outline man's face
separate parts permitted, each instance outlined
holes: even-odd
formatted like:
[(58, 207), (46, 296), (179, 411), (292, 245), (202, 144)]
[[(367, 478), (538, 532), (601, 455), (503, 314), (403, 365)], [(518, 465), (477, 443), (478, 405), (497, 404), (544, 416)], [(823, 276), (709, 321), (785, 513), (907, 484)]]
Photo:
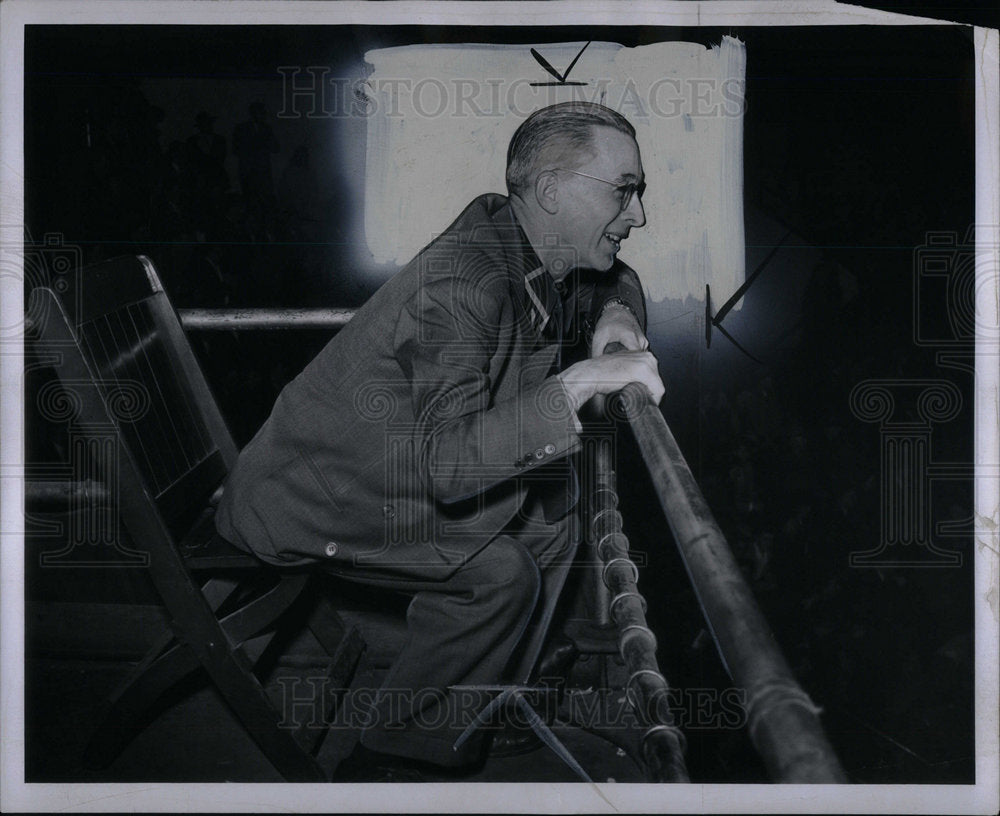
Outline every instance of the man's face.
[(633, 227), (642, 227), (645, 223), (645, 215), (639, 195), (634, 195), (626, 208), (622, 210), (622, 185), (642, 182), (644, 178), (638, 146), (631, 137), (610, 127), (593, 127), (592, 151), (584, 154), (583, 162), (571, 168), (577, 173), (558, 172), (560, 196), (559, 218), (561, 237), (575, 248), (577, 255), (576, 264), (581, 268), (605, 271), (611, 267), (621, 244)]

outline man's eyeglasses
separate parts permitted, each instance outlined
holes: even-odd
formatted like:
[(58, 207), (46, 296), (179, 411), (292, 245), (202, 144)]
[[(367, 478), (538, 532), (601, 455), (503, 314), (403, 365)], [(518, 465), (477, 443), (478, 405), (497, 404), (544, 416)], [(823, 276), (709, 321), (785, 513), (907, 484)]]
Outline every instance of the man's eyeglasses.
[(616, 194), (620, 196), (620, 212), (624, 212), (629, 206), (632, 200), (633, 196), (638, 196), (640, 202), (646, 189), (646, 185), (645, 181), (635, 182), (630, 182), (622, 184), (578, 171), (562, 168), (555, 168), (555, 169), (602, 182), (615, 188)]

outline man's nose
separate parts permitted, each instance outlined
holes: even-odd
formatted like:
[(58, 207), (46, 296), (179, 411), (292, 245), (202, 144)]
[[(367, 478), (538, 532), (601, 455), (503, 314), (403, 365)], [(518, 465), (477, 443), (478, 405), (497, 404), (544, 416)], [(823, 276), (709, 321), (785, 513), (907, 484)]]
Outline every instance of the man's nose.
[(645, 212), (641, 199), (638, 195), (633, 195), (624, 213), (626, 220), (636, 228), (640, 228), (644, 226), (646, 222)]

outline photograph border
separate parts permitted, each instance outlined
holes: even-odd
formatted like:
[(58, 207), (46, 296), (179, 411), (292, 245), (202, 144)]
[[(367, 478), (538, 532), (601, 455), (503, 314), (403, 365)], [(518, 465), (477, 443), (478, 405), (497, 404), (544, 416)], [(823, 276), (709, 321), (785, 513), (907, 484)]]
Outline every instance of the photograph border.
[[(992, 813), (998, 808), (998, 608), (998, 496), (1000, 492), (1000, 445), (998, 441), (1000, 347), (995, 333), (977, 335), (975, 394), (975, 705), (976, 784), (972, 785), (760, 785), (516, 784), (452, 783), (443, 785), (123, 784), (24, 784), (24, 616), (23, 353), (18, 327), (23, 319), (22, 281), (9, 263), (0, 270), (0, 490), (0, 645), (2, 649), (0, 740), (0, 808), (4, 811), (207, 811), (250, 812), (292, 810), (299, 812), (691, 812)], [(379, 24), (534, 26), (564, 24), (570, 15), (575, 25), (735, 26), (902, 25), (948, 25), (952, 23), (824, 2), (615, 3), (574, 0), (567, 2), (264, 2), (236, 0), (223, 3), (164, 0), (156, 2), (62, 2), (10, 0), (0, 5), (0, 249), (23, 242), (24, 206), (23, 109), (24, 25), (35, 23), (86, 24), (338, 25), (370, 23), (376, 13)], [(976, 62), (976, 162), (977, 326), (998, 326), (1000, 227), (1000, 135), (998, 131), (998, 64), (1000, 57), (997, 29), (976, 28), (974, 35)]]

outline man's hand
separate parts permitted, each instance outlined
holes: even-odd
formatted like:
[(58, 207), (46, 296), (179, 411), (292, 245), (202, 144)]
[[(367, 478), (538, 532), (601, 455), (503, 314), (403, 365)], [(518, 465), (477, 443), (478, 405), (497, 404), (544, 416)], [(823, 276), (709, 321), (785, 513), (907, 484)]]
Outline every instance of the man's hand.
[(631, 382), (639, 382), (647, 388), (656, 404), (662, 399), (665, 389), (658, 372), (656, 359), (649, 351), (625, 351), (596, 357), (576, 363), (557, 375), (566, 391), (574, 411), (578, 411), (581, 406), (596, 394), (611, 394), (618, 391)]
[(619, 342), (628, 351), (646, 351), (649, 347), (649, 343), (631, 309), (619, 303), (611, 303), (602, 312), (596, 324), (591, 347), (591, 358), (602, 356), (608, 343)]

